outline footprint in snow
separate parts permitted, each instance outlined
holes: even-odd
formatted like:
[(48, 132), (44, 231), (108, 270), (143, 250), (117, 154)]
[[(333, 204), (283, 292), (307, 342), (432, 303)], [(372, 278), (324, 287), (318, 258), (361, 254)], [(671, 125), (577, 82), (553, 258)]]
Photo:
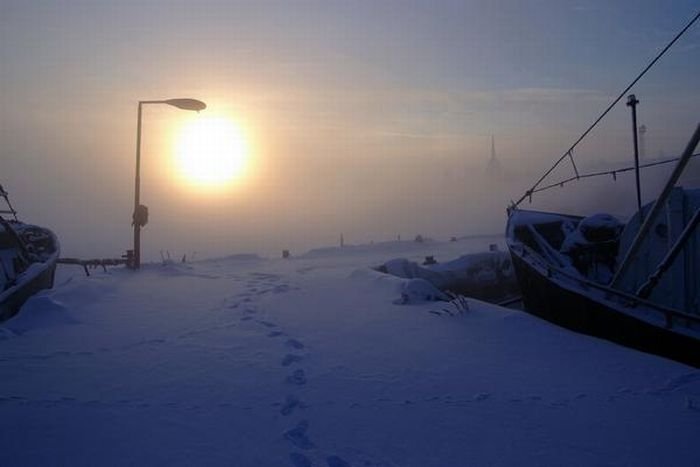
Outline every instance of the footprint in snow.
[(276, 281), (280, 279), (281, 278), (279, 275), (263, 273), (251, 273), (253, 274), (249, 274), (255, 278), (252, 280), (263, 280)]
[(307, 381), (304, 370), (302, 369), (296, 369), (291, 375), (287, 376), (286, 381), (287, 383), (297, 385), (305, 385)]
[(248, 321), (252, 319), (253, 318), (249, 316), (245, 316), (241, 318), (240, 317), (240, 321)]
[(684, 387), (700, 382), (700, 371), (696, 371), (689, 373), (676, 377), (667, 380), (665, 384), (661, 387), (648, 391), (651, 395), (652, 394), (656, 395), (675, 391)]
[(350, 464), (341, 458), (337, 456), (334, 455), (327, 458), (327, 461), (328, 467), (350, 467)]
[(281, 364), (286, 367), (294, 363), (300, 362), (303, 358), (300, 356), (291, 354), (287, 354), (283, 359)]
[(286, 343), (288, 346), (298, 350), (304, 348), (305, 346), (301, 342), (297, 340), (292, 338), (287, 340)]
[(272, 331), (268, 333), (267, 336), (272, 338), (277, 337), (285, 334), (281, 331)]
[(277, 327), (277, 325), (273, 323), (268, 321), (264, 321), (260, 320), (258, 323), (266, 327), (270, 328)]
[(295, 467), (312, 467), (312, 463), (311, 462), (307, 457), (302, 454), (298, 453), (291, 453), (289, 457), (290, 457), (290, 460), (294, 466)]
[(301, 408), (306, 407), (302, 403), (300, 399), (294, 395), (286, 395), (286, 399), (280, 410), (280, 412), (283, 416), (287, 416), (291, 414), (296, 408)]
[(306, 434), (309, 427), (309, 424), (307, 420), (303, 420), (297, 424), (297, 426), (285, 432), (284, 437), (289, 441), (295, 446), (300, 449), (309, 450), (315, 447), (315, 444), (310, 440)]

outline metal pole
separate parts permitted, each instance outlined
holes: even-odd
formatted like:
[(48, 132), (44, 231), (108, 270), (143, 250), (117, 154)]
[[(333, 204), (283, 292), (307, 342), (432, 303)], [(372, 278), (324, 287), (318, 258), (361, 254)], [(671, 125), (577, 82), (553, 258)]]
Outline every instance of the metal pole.
[(634, 94), (628, 96), (627, 106), (631, 107), (632, 111), (633, 138), (634, 148), (635, 173), (636, 183), (637, 204), (640, 220), (640, 225), (643, 220), (642, 205), (641, 197), (640, 176), (639, 160), (638, 137), (636, 106), (639, 102)]
[(140, 202), (140, 160), (141, 138), (142, 106), (142, 102), (139, 101), (137, 119), (137, 132), (136, 155), (135, 189), (133, 222), (134, 230), (134, 252), (133, 265), (134, 269), (140, 269), (140, 232), (141, 226), (137, 219), (137, 213)]
[(638, 296), (645, 299), (649, 297), (651, 293), (656, 286), (663, 275), (667, 271), (683, 248), (693, 232), (700, 222), (700, 208), (695, 211), (693, 216), (680, 235), (678, 239), (656, 270), (642, 286), (637, 291)]
[(647, 234), (653, 225), (657, 217), (664, 207), (673, 188), (686, 166), (700, 140), (700, 124), (698, 124), (682, 155), (678, 161), (665, 186), (660, 195), (651, 207), (647, 217), (642, 224), (637, 234), (625, 255), (618, 269), (610, 283), (610, 288), (616, 288), (619, 284), (620, 279), (625, 275), (632, 262), (637, 256), (642, 243)]

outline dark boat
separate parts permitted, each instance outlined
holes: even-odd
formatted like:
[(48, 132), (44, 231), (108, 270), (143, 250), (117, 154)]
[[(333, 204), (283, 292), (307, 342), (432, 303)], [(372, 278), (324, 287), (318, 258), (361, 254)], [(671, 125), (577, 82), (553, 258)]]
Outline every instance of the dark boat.
[[(16, 314), (27, 299), (41, 290), (53, 287), (56, 266), (60, 249), (58, 240), (55, 234), (48, 229), (22, 222), (17, 219), (16, 212), (10, 203), (6, 192), (0, 185), (0, 195), (5, 201), (8, 209), (0, 210), (0, 321), (7, 320)], [(7, 220), (2, 215), (13, 215), (13, 219)]]
[[(572, 152), (657, 62), (700, 18), (699, 12), (654, 58), (606, 108), (582, 134), (520, 198), (509, 206), (506, 239), (521, 292), (525, 311), (575, 331), (607, 339), (637, 349), (662, 356), (700, 368), (700, 233), (697, 228), (700, 223), (700, 189), (686, 189), (676, 185), (691, 158), (698, 156), (694, 152), (700, 141), (699, 123), (681, 156), (675, 159), (639, 164), (636, 106), (639, 102), (634, 94), (628, 95), (627, 105), (631, 110), (635, 161), (634, 166), (599, 172), (580, 173)], [(637, 212), (625, 225), (606, 213), (585, 217), (520, 209), (520, 203), (537, 193), (590, 177), (607, 176), (631, 170), (635, 171), (637, 202)], [(673, 162), (675, 167), (654, 203), (641, 206), (640, 169)], [(571, 162), (572, 176), (547, 184), (542, 183), (565, 161)]]
[(685, 189), (675, 185), (700, 140), (700, 124), (694, 134), (657, 200), (645, 206), (624, 225), (609, 215), (599, 214), (585, 218), (571, 215), (524, 210), (514, 205), (509, 210), (506, 238), (521, 291), (525, 311), (572, 330), (607, 339), (640, 350), (662, 356), (700, 368), (700, 233), (697, 228), (700, 223), (700, 189)]

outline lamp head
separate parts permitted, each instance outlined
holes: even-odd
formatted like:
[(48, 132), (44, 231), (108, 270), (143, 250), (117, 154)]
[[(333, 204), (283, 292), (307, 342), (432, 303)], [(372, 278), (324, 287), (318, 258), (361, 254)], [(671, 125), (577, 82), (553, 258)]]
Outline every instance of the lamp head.
[(165, 100), (164, 103), (185, 110), (197, 111), (198, 112), (206, 108), (206, 104), (203, 102), (195, 99), (185, 98), (178, 99), (173, 99)]

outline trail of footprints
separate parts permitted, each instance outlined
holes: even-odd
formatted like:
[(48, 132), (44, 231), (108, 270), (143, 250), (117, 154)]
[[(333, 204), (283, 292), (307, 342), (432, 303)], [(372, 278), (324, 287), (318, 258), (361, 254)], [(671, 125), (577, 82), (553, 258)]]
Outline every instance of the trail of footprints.
[[(264, 273), (251, 273), (249, 278), (245, 281), (245, 285), (246, 291), (235, 296), (235, 301), (228, 306), (229, 309), (235, 309), (250, 303), (255, 299), (266, 294), (276, 294), (285, 293), (294, 290), (298, 290), (298, 287), (294, 287), (286, 283), (279, 282), (283, 279), (279, 275)], [(234, 278), (238, 280), (242, 280), (238, 277)]]
[[(258, 325), (267, 338), (278, 340), (283, 346), (284, 352), (279, 361), (280, 367), (287, 371), (281, 382), (289, 389), (283, 401), (273, 404), (284, 418), (290, 420), (308, 406), (298, 395), (309, 382), (303, 366), (306, 348), (302, 342), (290, 336), (274, 322), (257, 318), (258, 310), (253, 301), (255, 297), (270, 293), (284, 293), (297, 288), (280, 282), (281, 277), (274, 274), (254, 273), (246, 283), (247, 292), (235, 296), (233, 302), (227, 305), (227, 309), (234, 310), (241, 314), (239, 321)], [(81, 400), (66, 396), (49, 399), (33, 399), (15, 395), (1, 394), (0, 404), (18, 404), (44, 408), (83, 405), (98, 407), (146, 408), (160, 406), (188, 410), (197, 410), (202, 407), (195, 404), (183, 404), (176, 402), (166, 402), (152, 405), (146, 401), (125, 399), (113, 401)], [(293, 450), (289, 453), (289, 460), (294, 467), (311, 467), (320, 465), (309, 458), (323, 459), (316, 444), (309, 435), (311, 423), (302, 417), (281, 434)], [(37, 355), (0, 357), (0, 363), (19, 359), (34, 360), (45, 360), (62, 357), (91, 356), (97, 353), (129, 350), (143, 346), (157, 346), (165, 343), (166, 339), (146, 339), (138, 342), (110, 348), (100, 348), (95, 351), (68, 352), (62, 351)], [(636, 395), (650, 394), (657, 395), (672, 392), (681, 387), (700, 381), (700, 372), (693, 372), (670, 381), (663, 387), (631, 394)], [(487, 393), (481, 393), (466, 399), (455, 399), (450, 396), (426, 398), (422, 401), (452, 405), (465, 405), (489, 400), (491, 395)], [(237, 327), (236, 323), (226, 323), (190, 331), (179, 335), (177, 339), (189, 338), (201, 334), (226, 328)], [(330, 455), (324, 458), (327, 467), (350, 467), (349, 463), (337, 455)], [(547, 402), (536, 396), (508, 398), (509, 403), (528, 402)], [(397, 401), (378, 398), (377, 402), (412, 404), (419, 401)], [(232, 407), (240, 409), (252, 409), (250, 407), (221, 402), (220, 407)], [(556, 403), (550, 401), (549, 405), (556, 406), (566, 405), (569, 401), (563, 400)], [(610, 401), (627, 393), (620, 390), (620, 395), (611, 396)], [(585, 398), (586, 394), (579, 394), (574, 399)]]
[[(239, 321), (248, 321), (253, 320), (253, 315), (257, 312), (252, 305), (254, 295), (260, 296), (269, 293), (282, 293), (298, 289), (285, 283), (280, 283), (281, 277), (273, 274), (253, 273), (250, 278), (245, 284), (247, 291), (235, 296), (235, 301), (227, 306), (228, 310), (242, 309), (245, 314)], [(149, 347), (162, 345), (174, 338), (157, 338), (143, 339), (136, 342), (108, 347), (103, 347), (90, 351), (59, 351), (43, 354), (19, 355), (8, 355), (0, 357), (0, 363), (20, 360), (37, 361), (68, 357), (90, 357), (96, 354), (101, 354), (134, 350), (145, 346)], [(178, 340), (191, 338), (200, 335), (236, 327), (238, 323), (232, 322), (224, 323), (184, 332), (173, 337)], [(275, 324), (265, 321), (260, 321), (262, 325), (273, 329)], [(279, 331), (271, 331), (270, 336), (273, 337), (284, 334)]]
[[(102, 347), (89, 351), (59, 351), (43, 354), (19, 355), (7, 355), (0, 357), (0, 363), (20, 360), (37, 361), (68, 357), (90, 357), (97, 354), (128, 351), (144, 347), (158, 346), (174, 340), (186, 339), (209, 333), (236, 327), (238, 323), (232, 322), (223, 323), (187, 331), (173, 337), (144, 339), (130, 343), (108, 347)], [(235, 300), (226, 307), (230, 309), (241, 309), (245, 315), (239, 321), (252, 321), (256, 310), (252, 303), (254, 295), (262, 295), (268, 293), (282, 293), (298, 289), (285, 283), (280, 283), (281, 277), (273, 274), (253, 273), (245, 285), (248, 292), (244, 292), (235, 296)], [(266, 321), (259, 321), (260, 324), (269, 328), (275, 328), (276, 324)], [(280, 331), (270, 331), (270, 338), (285, 334)]]
[[(291, 287), (287, 284), (279, 283), (280, 277), (272, 274), (254, 273), (247, 284), (248, 292), (237, 296), (238, 300), (228, 307), (232, 309), (238, 309), (241, 314), (240, 321), (256, 323), (265, 334), (267, 338), (280, 340), (284, 348), (284, 353), (280, 360), (280, 367), (288, 371), (283, 380), (283, 384), (290, 389), (283, 401), (273, 404), (282, 416), (291, 418), (302, 410), (308, 407), (299, 396), (299, 392), (308, 384), (308, 378), (306, 372), (302, 365), (306, 356), (304, 343), (290, 336), (275, 323), (269, 320), (256, 318), (258, 310), (252, 302), (252, 295), (262, 295), (268, 293), (281, 293), (297, 289)], [(294, 450), (289, 455), (289, 460), (294, 467), (312, 467), (316, 464), (307, 456), (314, 452), (318, 458), (318, 450), (316, 445), (309, 436), (310, 422), (302, 418), (281, 434)], [(337, 455), (330, 455), (325, 458), (326, 466), (331, 467), (350, 467), (349, 463)]]

